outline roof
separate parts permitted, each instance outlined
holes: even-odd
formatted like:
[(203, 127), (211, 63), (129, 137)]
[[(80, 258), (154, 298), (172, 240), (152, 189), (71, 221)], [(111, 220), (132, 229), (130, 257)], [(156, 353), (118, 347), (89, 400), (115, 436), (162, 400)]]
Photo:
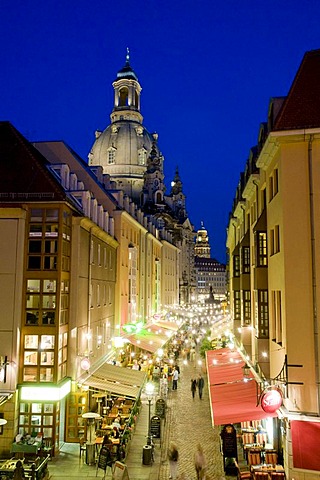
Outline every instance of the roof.
[(137, 75), (136, 75), (131, 66), (128, 59), (127, 58), (125, 65), (122, 69), (118, 71), (117, 76), (117, 80), (125, 78), (126, 79), (132, 79), (138, 81)]
[(277, 131), (282, 130), (288, 130), (320, 127), (320, 49), (306, 52), (288, 94), (276, 119), (273, 130)]
[(67, 196), (63, 188), (50, 171), (50, 165), (46, 158), (36, 149), (32, 145), (10, 122), (1, 121), (0, 124), (0, 158), (1, 174), (0, 181), (1, 201), (20, 202), (23, 200), (34, 201), (43, 201), (46, 199), (53, 201), (67, 201)]

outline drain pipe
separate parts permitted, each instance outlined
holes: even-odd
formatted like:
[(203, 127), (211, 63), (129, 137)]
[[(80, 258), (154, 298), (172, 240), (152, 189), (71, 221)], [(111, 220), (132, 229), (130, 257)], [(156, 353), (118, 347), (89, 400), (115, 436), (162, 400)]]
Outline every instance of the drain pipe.
[(314, 215), (315, 217), (314, 208), (313, 176), (313, 142), (314, 136), (310, 134), (308, 145), (308, 170), (309, 192), (310, 223), (311, 245), (311, 259), (312, 281), (312, 296), (313, 316), (314, 338), (315, 369), (316, 377), (316, 381), (318, 389), (318, 410), (320, 413), (320, 382), (319, 359), (319, 350), (318, 343), (319, 337), (317, 316), (318, 318), (317, 309), (317, 300), (316, 291), (317, 281), (316, 277), (315, 232)]

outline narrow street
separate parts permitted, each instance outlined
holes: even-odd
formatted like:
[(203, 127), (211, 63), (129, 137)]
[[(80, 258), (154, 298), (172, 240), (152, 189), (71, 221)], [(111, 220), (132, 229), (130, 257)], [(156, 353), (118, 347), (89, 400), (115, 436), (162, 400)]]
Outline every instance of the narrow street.
[(183, 365), (182, 360), (178, 360), (181, 371), (177, 391), (169, 391), (164, 444), (159, 480), (167, 480), (169, 477), (169, 464), (165, 455), (169, 444), (171, 440), (177, 443), (179, 454), (179, 462), (178, 475), (185, 474), (186, 480), (191, 480), (196, 479), (196, 474), (193, 461), (194, 456), (198, 443), (202, 445), (208, 464), (206, 480), (226, 478), (223, 469), (223, 463), (222, 456), (220, 452), (220, 427), (212, 428), (210, 409), (208, 388), (206, 375), (203, 371), (203, 376), (205, 383), (202, 400), (199, 399), (198, 390), (194, 399), (192, 398), (191, 387), (191, 378), (198, 375), (201, 371), (202, 367), (198, 365), (199, 356), (197, 355), (194, 362), (190, 361), (187, 365)]

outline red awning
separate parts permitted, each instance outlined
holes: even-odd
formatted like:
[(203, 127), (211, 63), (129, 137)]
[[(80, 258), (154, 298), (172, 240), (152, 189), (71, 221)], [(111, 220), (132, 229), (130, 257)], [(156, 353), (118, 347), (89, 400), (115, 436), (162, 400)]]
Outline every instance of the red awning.
[(268, 414), (257, 403), (257, 384), (251, 373), (248, 381), (244, 381), (242, 368), (245, 363), (237, 350), (231, 350), (228, 348), (206, 351), (207, 361), (207, 367), (212, 420), (213, 425), (221, 425), (231, 423), (238, 423), (243, 421), (258, 420), (269, 417), (277, 416), (276, 413)]
[(318, 422), (291, 420), (292, 447), (293, 457), (293, 464), (294, 468), (299, 468), (318, 471), (320, 470), (319, 442), (320, 438), (320, 423)]

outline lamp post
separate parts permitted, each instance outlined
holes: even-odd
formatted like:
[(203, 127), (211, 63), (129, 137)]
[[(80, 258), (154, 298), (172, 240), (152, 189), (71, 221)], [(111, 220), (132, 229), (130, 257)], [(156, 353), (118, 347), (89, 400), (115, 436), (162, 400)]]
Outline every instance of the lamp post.
[(148, 433), (147, 444), (150, 445), (151, 445), (151, 403), (153, 397), (154, 391), (154, 385), (152, 382), (148, 382), (146, 385), (145, 390), (147, 396), (148, 404)]

